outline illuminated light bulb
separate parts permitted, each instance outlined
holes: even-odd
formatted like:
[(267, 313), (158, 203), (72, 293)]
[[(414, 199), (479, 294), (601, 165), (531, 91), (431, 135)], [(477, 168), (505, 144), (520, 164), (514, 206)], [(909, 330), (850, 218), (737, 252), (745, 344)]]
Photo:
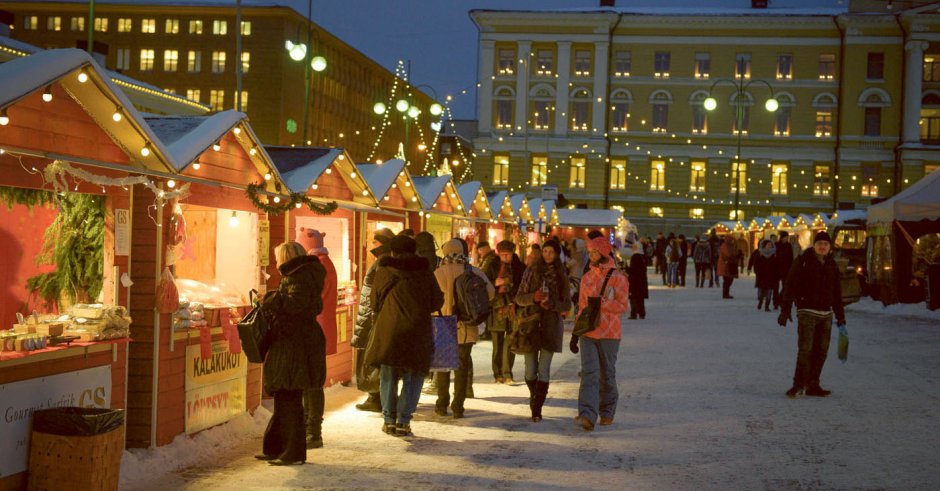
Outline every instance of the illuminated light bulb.
[(273, 199), (274, 203), (280, 203), (281, 199), (279, 196), (275, 196)]
[(84, 83), (88, 81), (88, 75), (85, 71), (84, 68), (78, 75), (77, 77), (79, 82)]
[(440, 132), (441, 128), (441, 124), (438, 122), (432, 122), (430, 126), (436, 132)]
[(362, 192), (363, 197), (364, 196), (368, 196), (369, 193), (368, 190), (364, 189)]
[(434, 103), (430, 105), (429, 110), (431, 114), (435, 116), (439, 116), (443, 111), (443, 109), (441, 105), (437, 103)]
[(51, 86), (47, 86), (43, 91), (42, 96), (42, 100), (47, 103), (52, 101), (53, 100), (53, 96), (51, 88)]
[(235, 135), (239, 135), (241, 133), (241, 129), (240, 127), (236, 127), (233, 130), (233, 132)]
[(383, 162), (383, 160), (379, 159), (377, 161), (376, 159), (376, 164), (379, 165), (381, 165)]
[(341, 154), (337, 157), (339, 159), (337, 160), (343, 161), (345, 160), (345, 156)]
[(405, 184), (406, 187), (410, 187), (411, 186), (410, 181), (406, 181)]
[(714, 110), (717, 106), (717, 102), (713, 97), (709, 97), (704, 100), (703, 105), (706, 110), (710, 111)]
[(202, 165), (198, 162), (195, 162), (193, 165), (193, 169), (195, 170), (199, 170), (201, 166)]
[(412, 202), (416, 202), (417, 201), (417, 197), (413, 196), (411, 199)]
[(145, 145), (140, 151), (140, 152), (143, 157), (147, 157), (150, 155), (151, 151), (149, 147), (149, 145)]
[(295, 44), (288, 40), (285, 44), (286, 49), (289, 53), (290, 58), (296, 61), (300, 61), (304, 59), (306, 55), (307, 50), (307, 46), (302, 43)]
[(385, 104), (381, 102), (378, 102), (374, 104), (373, 109), (374, 113), (378, 115), (381, 115), (385, 113), (387, 108)]
[(231, 216), (229, 219), (228, 223), (231, 228), (234, 228), (238, 227), (239, 223), (239, 218), (238, 220), (236, 213), (238, 212), (233, 211)]
[(175, 180), (171, 179), (167, 181), (167, 187), (171, 189), (174, 188), (175, 188), (176, 184)]
[(215, 151), (220, 151), (221, 147), (221, 145), (220, 140), (212, 145), (212, 149)]
[(400, 112), (405, 112), (409, 110), (410, 105), (407, 100), (401, 99), (396, 102), (395, 108)]
[(355, 172), (351, 172), (350, 175), (351, 178), (354, 179), (357, 177), (357, 173)]
[(295, 208), (301, 208), (302, 204), (298, 202), (298, 203), (295, 204)]
[(390, 200), (390, 197), (386, 195), (383, 199), (386, 201)]
[(409, 117), (414, 118), (416, 119), (419, 115), (421, 113), (420, 109), (415, 106), (411, 106), (410, 108), (409, 106), (407, 113)]
[(120, 110), (115, 110), (113, 114), (112, 115), (112, 120), (115, 122), (120, 122), (123, 118), (122, 114), (121, 114)]
[(318, 189), (318, 184), (313, 184), (312, 186), (311, 184), (311, 189), (316, 190)]
[(264, 179), (267, 181), (271, 180), (272, 176), (269, 171), (264, 174)]
[(7, 113), (6, 109), (2, 109), (1, 111), (0, 109), (0, 126), (5, 126), (9, 124), (10, 120), (10, 119)]
[(422, 211), (420, 211), (419, 214), (420, 217), (424, 217), (424, 212)]
[(255, 156), (257, 153), (257, 149), (254, 147), (253, 147), (249, 150), (249, 154), (252, 156)]

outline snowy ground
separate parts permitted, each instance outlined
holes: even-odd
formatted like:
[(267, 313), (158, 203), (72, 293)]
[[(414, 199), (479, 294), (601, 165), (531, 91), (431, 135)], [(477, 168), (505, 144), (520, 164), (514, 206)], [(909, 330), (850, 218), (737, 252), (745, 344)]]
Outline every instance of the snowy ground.
[[(124, 453), (122, 489), (405, 489), (758, 489), (781, 490), (830, 489), (936, 489), (940, 484), (940, 312), (927, 312), (922, 305), (884, 308), (869, 301), (850, 306), (847, 317), (851, 342), (847, 364), (839, 363), (833, 342), (822, 379), (823, 386), (833, 390), (832, 397), (787, 400), (783, 394), (790, 385), (796, 351), (795, 327), (779, 328), (775, 314), (757, 311), (753, 276), (735, 281), (732, 300), (720, 300), (720, 289), (662, 288), (654, 278), (646, 321), (626, 321), (618, 366), (620, 401), (614, 425), (588, 433), (575, 427), (579, 359), (570, 353), (556, 355), (544, 422), (529, 422), (525, 385), (493, 385), (489, 368), (490, 342), (480, 342), (474, 349), (476, 398), (468, 400), (465, 420), (438, 417), (433, 414), (434, 395), (424, 394), (412, 426), (416, 436), (411, 442), (380, 433), (380, 415), (358, 412), (352, 405), (362, 399), (356, 389), (339, 387), (328, 390), (323, 449), (309, 451), (307, 466), (272, 467), (251, 457), (260, 450), (260, 436), (269, 413), (265, 410), (154, 451)], [(514, 375), (521, 381), (523, 363), (518, 359)]]

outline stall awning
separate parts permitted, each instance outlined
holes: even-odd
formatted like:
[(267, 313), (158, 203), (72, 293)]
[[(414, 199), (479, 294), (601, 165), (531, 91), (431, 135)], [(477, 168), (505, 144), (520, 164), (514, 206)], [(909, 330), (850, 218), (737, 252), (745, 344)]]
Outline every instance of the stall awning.
[(387, 201), (390, 193), (394, 186), (399, 190), (404, 201), (400, 207), (417, 210), (422, 207), (412, 179), (406, 168), (406, 163), (400, 159), (391, 159), (381, 164), (361, 163), (355, 165), (381, 206)]
[(937, 220), (940, 216), (940, 170), (935, 170), (918, 181), (905, 190), (891, 198), (868, 208), (867, 220), (869, 225), (876, 224), (888, 224), (894, 221), (906, 221)]
[(622, 212), (614, 210), (588, 209), (557, 209), (556, 214), (558, 221), (557, 226), (600, 227), (617, 227), (622, 217)]
[(266, 146), (265, 149), (282, 177), (287, 187), (293, 192), (328, 198), (347, 199), (366, 206), (377, 206), (378, 202), (361, 173), (343, 149), (339, 148)]
[[(435, 211), (447, 213), (458, 216), (464, 216), (464, 207), (459, 197), (451, 175), (447, 174), (439, 176), (413, 176), (412, 178), (423, 208), (426, 212)], [(434, 207), (440, 203), (441, 198), (444, 198), (451, 211), (435, 210)]]

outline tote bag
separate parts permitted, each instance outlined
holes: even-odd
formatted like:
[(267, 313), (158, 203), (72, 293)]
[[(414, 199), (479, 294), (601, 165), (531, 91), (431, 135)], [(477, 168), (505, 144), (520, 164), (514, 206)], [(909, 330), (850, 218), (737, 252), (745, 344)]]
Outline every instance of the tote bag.
[(448, 316), (438, 315), (432, 317), (432, 328), (433, 350), (430, 367), (430, 371), (435, 372), (444, 372), (455, 370), (459, 367), (457, 332), (457, 316), (453, 315)]

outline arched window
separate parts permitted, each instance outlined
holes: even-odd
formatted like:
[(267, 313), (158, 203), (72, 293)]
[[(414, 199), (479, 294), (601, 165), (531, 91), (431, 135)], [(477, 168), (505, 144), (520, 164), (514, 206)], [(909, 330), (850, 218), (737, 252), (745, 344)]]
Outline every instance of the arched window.
[(750, 108), (753, 104), (753, 96), (747, 92), (740, 93), (736, 92), (731, 96), (729, 101), (730, 105), (735, 111), (735, 116), (732, 122), (732, 134), (738, 134), (747, 135), (749, 126), (749, 116)]
[(617, 89), (611, 93), (610, 103), (611, 105), (611, 129), (615, 132), (624, 132), (628, 131), (628, 127), (630, 104), (632, 101), (632, 96), (628, 90), (624, 89)]
[(863, 91), (859, 97), (858, 104), (864, 108), (863, 136), (876, 137), (881, 136), (882, 108), (890, 106), (890, 95), (881, 88), (872, 87)]
[(792, 109), (795, 105), (795, 97), (788, 93), (784, 92), (775, 94), (775, 97), (779, 105), (774, 117), (774, 136), (790, 136), (791, 113)]
[(833, 129), (832, 126), (832, 117), (834, 108), (837, 106), (837, 98), (831, 93), (825, 92), (816, 95), (812, 102), (812, 106), (816, 108), (815, 131), (815, 136), (820, 138), (831, 137)]
[(494, 91), (493, 102), (494, 108), (493, 112), (494, 116), (494, 126), (496, 129), (511, 130), (513, 126), (515, 92), (510, 86), (499, 86)]
[(707, 111), (704, 107), (704, 101), (708, 96), (708, 92), (700, 89), (699, 91), (693, 92), (689, 98), (689, 102), (692, 112), (692, 134), (707, 134)]
[(589, 131), (591, 119), (591, 94), (588, 89), (579, 87), (572, 90), (570, 94), (569, 113), (572, 131)]
[(668, 125), (668, 109), (673, 100), (671, 93), (665, 90), (656, 90), (650, 96), (649, 101), (652, 106), (652, 131), (655, 133), (663, 133), (667, 131)]

